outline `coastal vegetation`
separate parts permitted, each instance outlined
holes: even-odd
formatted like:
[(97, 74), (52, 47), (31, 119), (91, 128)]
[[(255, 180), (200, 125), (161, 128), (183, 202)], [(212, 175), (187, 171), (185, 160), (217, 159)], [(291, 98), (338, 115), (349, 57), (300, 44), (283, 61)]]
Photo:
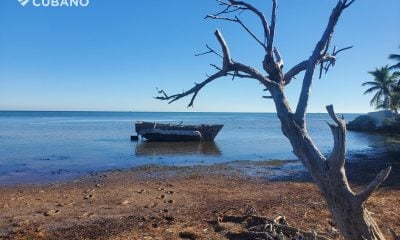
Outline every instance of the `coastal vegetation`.
[[(390, 54), (388, 59), (396, 60), (399, 62), (391, 66), (387, 65), (383, 67), (377, 68), (373, 71), (368, 72), (373, 77), (372, 81), (363, 82), (362, 86), (368, 86), (369, 88), (365, 90), (364, 94), (374, 94), (369, 104), (382, 112), (378, 113), (371, 113), (357, 117), (354, 121), (349, 122), (347, 126), (349, 130), (367, 132), (394, 134), (400, 134), (400, 118), (399, 114), (400, 106), (400, 72), (396, 70), (400, 69), (400, 55), (396, 54)], [(377, 118), (378, 115), (382, 115)]]
[(391, 72), (388, 65), (380, 68), (376, 68), (376, 70), (368, 72), (374, 77), (373, 81), (368, 81), (362, 84), (362, 86), (370, 86), (363, 94), (375, 93), (369, 104), (372, 106), (374, 106), (378, 109), (384, 109), (388, 110), (388, 109), (396, 111), (400, 107), (396, 101), (395, 95), (397, 94), (395, 88), (398, 84), (398, 80), (400, 76), (398, 72)]
[[(336, 224), (344, 238), (348, 240), (356, 240), (363, 239), (372, 240), (385, 239), (381, 231), (366, 208), (365, 203), (376, 189), (385, 181), (391, 170), (391, 166), (379, 173), (373, 181), (364, 189), (358, 193), (353, 192), (348, 182), (344, 167), (346, 155), (346, 125), (344, 120), (336, 116), (333, 106), (327, 106), (327, 111), (335, 124), (330, 124), (334, 140), (334, 146), (331, 156), (325, 157), (316, 146), (308, 133), (306, 121), (307, 108), (310, 96), (310, 91), (315, 73), (319, 71), (319, 77), (328, 72), (335, 63), (339, 53), (352, 47), (347, 47), (340, 49), (335, 48), (330, 52), (334, 30), (344, 11), (353, 4), (355, 0), (338, 0), (331, 14), (327, 25), (321, 37), (313, 50), (311, 55), (284, 73), (283, 66), (283, 58), (278, 49), (275, 37), (277, 9), (277, 0), (273, 0), (270, 20), (257, 8), (245, 1), (227, 0), (218, 2), (224, 9), (214, 14), (209, 14), (206, 18), (237, 23), (250, 35), (261, 48), (264, 54), (262, 62), (264, 73), (243, 63), (233, 60), (227, 43), (220, 30), (215, 30), (215, 36), (222, 49), (221, 54), (207, 45), (207, 51), (197, 55), (213, 54), (222, 58), (222, 66), (212, 65), (218, 70), (201, 83), (196, 83), (194, 87), (180, 94), (169, 95), (163, 90), (159, 91), (158, 99), (173, 102), (187, 96), (192, 96), (188, 106), (193, 106), (194, 101), (200, 91), (208, 84), (219, 78), (225, 77), (254, 79), (260, 83), (271, 95), (264, 98), (272, 99), (275, 104), (282, 131), (289, 140), (295, 154), (310, 173), (324, 198)], [(304, 73), (299, 99), (295, 111), (291, 108), (285, 93), (285, 87), (295, 80), (300, 73)], [(260, 21), (263, 34), (262, 38), (258, 37), (237, 14), (246, 11), (254, 14)], [(388, 95), (383, 89), (378, 97)]]
[(363, 83), (362, 86), (366, 86), (370, 87), (363, 93), (366, 94), (375, 93), (369, 104), (377, 109), (391, 110), (397, 113), (400, 108), (400, 72), (395, 70), (400, 69), (400, 54), (390, 54), (388, 58), (399, 62), (391, 66), (387, 65), (383, 67), (377, 68), (373, 71), (368, 72), (373, 76), (373, 81), (368, 81)]

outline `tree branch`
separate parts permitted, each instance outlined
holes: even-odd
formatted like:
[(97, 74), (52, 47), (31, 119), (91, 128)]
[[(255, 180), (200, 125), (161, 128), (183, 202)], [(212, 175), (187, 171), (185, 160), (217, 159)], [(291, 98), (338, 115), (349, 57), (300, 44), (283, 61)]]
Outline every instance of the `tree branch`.
[[(216, 18), (222, 14), (226, 14), (238, 11), (238, 10), (245, 11), (250, 11), (254, 13), (260, 20), (262, 24), (264, 33), (264, 40), (269, 39), (270, 35), (270, 28), (268, 22), (265, 17), (263, 13), (256, 8), (250, 4), (244, 1), (228, 0), (225, 1), (221, 0), (217, 0), (220, 4), (221, 5), (226, 6), (226, 8), (218, 13), (217, 14), (209, 15), (207, 17), (215, 19), (222, 19), (230, 21), (234, 19), (230, 18)], [(265, 40), (263, 44), (264, 47), (266, 41)], [(231, 8), (235, 8), (232, 11)]]
[(332, 65), (332, 68), (335, 65), (336, 61), (336, 57), (340, 52), (353, 48), (353, 46), (346, 47), (338, 50), (336, 50), (336, 46), (335, 46), (331, 55), (330, 55), (332, 59), (333, 60), (327, 61), (328, 63), (325, 67), (324, 65), (325, 61), (321, 62), (321, 70), (319, 79), (320, 77), (321, 79), (322, 71), (323, 70), (325, 70), (325, 73), (326, 75)]
[(366, 201), (379, 186), (386, 180), (390, 173), (392, 168), (390, 165), (389, 167), (388, 167), (380, 172), (375, 178), (365, 189), (365, 190), (360, 193), (356, 195), (357, 200), (361, 203)]
[(305, 115), (308, 103), (312, 81), (316, 65), (324, 56), (328, 48), (332, 38), (335, 27), (344, 9), (348, 7), (347, 0), (340, 0), (335, 7), (332, 12), (329, 19), (328, 24), (321, 38), (315, 47), (312, 54), (308, 60), (306, 71), (303, 81), (303, 83), (295, 115), (297, 120), (299, 124), (303, 127), (305, 126)]
[(224, 57), (216, 51), (210, 47), (208, 46), (210, 45), (206, 44), (206, 49), (207, 47), (208, 51), (202, 53), (196, 54), (194, 55), (196, 56), (200, 56), (212, 53), (222, 58)]
[(270, 30), (269, 25), (263, 13), (256, 8), (250, 4), (246, 2), (242, 1), (230, 0), (228, 0), (231, 4), (236, 5), (242, 6), (244, 7), (258, 16), (261, 22), (263, 27), (264, 33), (265, 38), (268, 39), (270, 38)]
[(236, 15), (235, 18), (221, 17), (218, 15), (207, 15), (206, 18), (208, 18), (222, 20), (233, 22), (235, 22), (242, 26), (245, 30), (248, 34), (249, 33), (252, 38), (263, 47), (264, 50), (267, 51), (267, 46), (245, 25), (243, 21), (241, 21)]
[(215, 31), (215, 35), (221, 46), (223, 53), (223, 69), (226, 71), (228, 71), (230, 65), (234, 64), (233, 63), (231, 56), (230, 51), (227, 45), (225, 40), (222, 35), (220, 31), (218, 29)]
[(337, 117), (334, 111), (333, 105), (328, 105), (326, 108), (329, 114), (332, 119), (336, 124), (337, 125), (329, 124), (330, 128), (331, 128), (334, 139), (334, 145), (333, 150), (331, 155), (328, 159), (328, 161), (331, 167), (333, 167), (337, 170), (342, 169), (340, 168), (344, 167), (345, 162), (346, 148), (346, 125), (344, 120)]
[(309, 62), (308, 60), (305, 60), (301, 62), (293, 67), (284, 75), (284, 79), (285, 85), (288, 85), (294, 77), (303, 71), (305, 71), (307, 69)]
[[(309, 59), (301, 62), (290, 69), (284, 76), (285, 85), (288, 85), (295, 76), (308, 69), (309, 63), (310, 65), (310, 61)], [(336, 55), (338, 54), (331, 54), (333, 55), (327, 54), (325, 54), (319, 61), (318, 60), (314, 66), (315, 67), (316, 65), (328, 62), (329, 64), (327, 67), (335, 66), (334, 65), (336, 61)], [(352, 47), (349, 47), (345, 49), (348, 49)], [(323, 69), (327, 70), (329, 70), (325, 68)]]
[[(211, 82), (219, 78), (226, 76), (230, 76), (244, 78), (250, 78), (258, 80), (262, 84), (267, 87), (273, 84), (271, 81), (255, 69), (249, 66), (239, 63), (233, 62), (228, 46), (220, 31), (216, 29), (215, 35), (222, 49), (223, 54), (222, 58), (223, 58), (222, 68), (220, 68), (214, 64), (210, 65), (214, 67), (218, 70), (218, 72), (208, 77), (207, 79), (200, 83), (195, 83), (195, 86), (190, 89), (179, 94), (169, 95), (168, 96), (164, 90), (158, 90), (158, 93), (162, 95), (154, 98), (156, 99), (163, 100), (167, 100), (171, 103), (176, 101), (182, 98), (187, 96), (192, 95), (191, 100), (187, 107), (192, 107), (195, 100), (200, 90), (205, 86)], [(204, 54), (215, 52), (215, 51), (211, 49)], [(242, 75), (240, 72), (246, 73)]]
[(267, 52), (267, 53), (271, 58), (273, 55), (273, 47), (275, 32), (276, 21), (277, 11), (277, 0), (271, 0), (273, 1), (272, 12), (271, 20), (270, 35), (268, 39)]
[(267, 50), (267, 48), (264, 43), (259, 40), (257, 36), (244, 24), (239, 18), (235, 16), (235, 18), (240, 25), (250, 34), (253, 38), (254, 39), (263, 47), (266, 52)]

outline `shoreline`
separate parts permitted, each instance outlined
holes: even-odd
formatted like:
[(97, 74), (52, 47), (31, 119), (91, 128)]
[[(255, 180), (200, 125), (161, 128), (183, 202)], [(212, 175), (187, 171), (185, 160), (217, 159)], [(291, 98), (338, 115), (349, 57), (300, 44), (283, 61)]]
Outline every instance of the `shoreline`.
[[(282, 165), (267, 165), (258, 163), (261, 170), (259, 176), (249, 175), (248, 170), (256, 169), (253, 162), (233, 162), (229, 164), (217, 164), (209, 166), (179, 167), (157, 166), (147, 166), (135, 169), (110, 171), (87, 176), (73, 181), (42, 186), (18, 186), (0, 187), (0, 239), (165, 239), (180, 239), (181, 234), (191, 234), (198, 239), (228, 239), (228, 234), (234, 234), (233, 230), (218, 231), (211, 222), (215, 220), (216, 214), (230, 208), (242, 210), (246, 204), (256, 208), (258, 214), (272, 218), (283, 215), (291, 225), (307, 230), (314, 230), (325, 233), (332, 238), (337, 234), (325, 205), (315, 185), (311, 182), (286, 179), (270, 180), (261, 176), (265, 172)], [(374, 213), (374, 217), (380, 225), (386, 236), (390, 236), (389, 226), (400, 233), (400, 210), (397, 205), (400, 198), (400, 189), (396, 186), (382, 186), (367, 203), (368, 209)], [(352, 186), (357, 190), (361, 185), (356, 184)]]
[[(232, 171), (240, 172), (248, 177), (262, 178), (271, 181), (287, 180), (299, 182), (312, 182), (312, 179), (299, 160), (289, 159), (285, 160), (277, 159), (269, 159), (265, 160), (235, 160), (219, 163), (204, 163), (185, 166), (186, 165), (146, 164), (135, 167), (127, 168), (119, 168), (85, 172), (66, 172), (62, 171), (52, 174), (58, 177), (50, 177), (46, 175), (28, 174), (23, 181), (4, 181), (0, 182), (0, 188), (4, 187), (45, 186), (57, 184), (63, 184), (78, 181), (87, 177), (100, 175), (104, 173), (117, 172), (134, 171), (146, 168), (163, 168), (168, 169), (191, 168), (206, 168), (214, 166), (228, 168)], [(400, 188), (400, 162), (397, 160), (400, 159), (400, 144), (398, 142), (388, 144), (387, 149), (383, 149), (379, 147), (373, 147), (369, 150), (355, 151), (347, 154), (345, 167), (350, 182), (354, 182), (359, 185), (363, 185), (367, 184), (369, 179), (373, 179), (380, 170), (385, 168), (390, 165), (392, 166), (392, 171), (389, 177), (383, 185)]]

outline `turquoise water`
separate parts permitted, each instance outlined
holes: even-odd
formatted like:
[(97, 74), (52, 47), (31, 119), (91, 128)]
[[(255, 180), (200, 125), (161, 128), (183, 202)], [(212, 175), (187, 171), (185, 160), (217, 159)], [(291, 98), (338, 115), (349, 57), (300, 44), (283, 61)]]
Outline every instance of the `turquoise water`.
[[(0, 184), (17, 183), (40, 183), (72, 178), (92, 172), (106, 170), (130, 168), (147, 164), (159, 164), (180, 166), (228, 162), (236, 160), (242, 160), (295, 159), (288, 142), (283, 136), (280, 130), (280, 124), (275, 113), (170, 113), (136, 112), (14, 112), (0, 111)], [(184, 124), (212, 123), (225, 124), (214, 143), (172, 143), (167, 144), (130, 141), (130, 135), (134, 134), (134, 124), (136, 120), (176, 123), (183, 121)], [(310, 134), (322, 152), (329, 153), (332, 147), (332, 137), (326, 122), (330, 120), (328, 114), (309, 114), (307, 118)], [(350, 153), (369, 150), (378, 137), (360, 133), (349, 133), (347, 144)], [(353, 120), (358, 114), (345, 114), (346, 121)]]

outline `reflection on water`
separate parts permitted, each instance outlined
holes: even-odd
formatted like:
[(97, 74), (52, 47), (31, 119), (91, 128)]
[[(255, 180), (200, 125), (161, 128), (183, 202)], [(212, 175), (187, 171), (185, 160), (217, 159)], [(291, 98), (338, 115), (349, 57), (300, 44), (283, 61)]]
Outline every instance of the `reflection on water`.
[(221, 151), (215, 142), (153, 142), (143, 141), (136, 144), (135, 155), (139, 157), (140, 156), (150, 156), (167, 155), (171, 156), (180, 155), (204, 155), (219, 156), (221, 155)]
[(368, 150), (373, 153), (382, 153), (395, 151), (399, 151), (400, 149), (400, 136), (394, 135), (389, 135), (372, 133), (354, 132), (350, 131), (349, 134), (353, 142), (357, 144), (359, 141), (361, 146), (362, 142), (368, 146), (368, 148), (366, 149), (360, 149), (359, 150), (354, 152), (368, 152)]

